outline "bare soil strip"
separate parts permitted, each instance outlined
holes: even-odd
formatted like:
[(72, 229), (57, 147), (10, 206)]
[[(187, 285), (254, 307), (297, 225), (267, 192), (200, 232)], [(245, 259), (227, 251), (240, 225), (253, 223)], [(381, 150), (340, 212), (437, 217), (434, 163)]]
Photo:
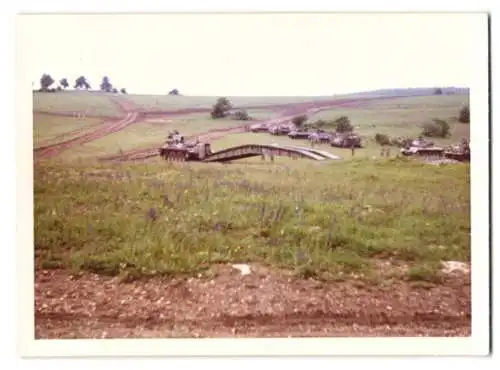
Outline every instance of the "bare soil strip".
[(471, 323), (470, 279), (468, 275), (455, 276), (438, 285), (422, 286), (400, 281), (385, 285), (373, 285), (359, 281), (323, 282), (295, 278), (288, 272), (252, 264), (252, 273), (244, 276), (228, 265), (214, 265), (210, 277), (182, 278), (153, 278), (128, 282), (114, 278), (85, 273), (75, 276), (64, 270), (38, 270), (35, 274), (35, 316), (36, 338), (99, 338), (224, 337), (272, 337), (295, 336), (299, 337), (366, 336), (469, 336)]

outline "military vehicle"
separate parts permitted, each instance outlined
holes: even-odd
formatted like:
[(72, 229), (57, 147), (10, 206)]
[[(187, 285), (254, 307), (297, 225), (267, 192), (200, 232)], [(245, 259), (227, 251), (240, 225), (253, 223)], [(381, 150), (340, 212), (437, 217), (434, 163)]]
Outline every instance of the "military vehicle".
[(469, 140), (465, 139), (463, 139), (460, 144), (449, 147), (445, 149), (443, 154), (447, 158), (452, 159), (463, 162), (466, 161), (470, 161), (470, 145)]
[(167, 143), (161, 147), (160, 146), (159, 152), (161, 157), (166, 160), (175, 161), (199, 161), (204, 159), (212, 154), (211, 147), (210, 143), (193, 142), (195, 143)]
[(268, 132), (268, 126), (265, 124), (255, 124), (250, 126), (250, 131), (254, 133), (264, 132)]
[(421, 156), (432, 157), (434, 156), (443, 157), (445, 149), (441, 147), (434, 146), (434, 142), (425, 140), (421, 136), (414, 140), (407, 140), (406, 145), (401, 148), (401, 154), (408, 156)]
[(307, 131), (293, 130), (288, 133), (288, 137), (292, 139), (308, 139), (310, 134), (311, 133)]
[(277, 126), (270, 127), (268, 130), (270, 134), (275, 135), (286, 135), (290, 133), (291, 131), (290, 127), (285, 125), (275, 125)]
[(360, 136), (354, 133), (350, 132), (351, 133), (338, 133), (334, 134), (330, 141), (330, 145), (333, 147), (346, 148), (362, 148), (361, 140)]

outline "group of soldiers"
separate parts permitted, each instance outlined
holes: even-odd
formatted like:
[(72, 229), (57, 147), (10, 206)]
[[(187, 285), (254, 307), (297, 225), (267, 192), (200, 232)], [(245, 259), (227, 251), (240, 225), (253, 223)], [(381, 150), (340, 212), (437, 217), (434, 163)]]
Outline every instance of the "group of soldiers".
[(168, 145), (177, 146), (181, 147), (186, 145), (189, 146), (193, 146), (193, 147), (200, 143), (200, 141), (197, 137), (191, 144), (187, 144), (183, 135), (180, 134), (178, 130), (174, 130), (168, 134), (167, 138), (165, 143)]
[(184, 143), (184, 137), (176, 130), (172, 131), (174, 132), (169, 133), (169, 134), (166, 140), (166, 144), (171, 145), (185, 144)]

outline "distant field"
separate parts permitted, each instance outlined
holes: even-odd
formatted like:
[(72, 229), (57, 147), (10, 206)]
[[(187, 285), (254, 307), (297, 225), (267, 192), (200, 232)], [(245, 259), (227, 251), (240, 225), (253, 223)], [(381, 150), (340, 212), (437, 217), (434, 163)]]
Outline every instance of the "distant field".
[(63, 134), (65, 139), (69, 139), (75, 135), (68, 135), (73, 131), (82, 129), (91, 131), (90, 130), (101, 124), (102, 119), (96, 118), (88, 118), (83, 119), (74, 117), (65, 117), (40, 114), (34, 114), (33, 141), (35, 147), (43, 143), (58, 142)]
[[(376, 101), (364, 107), (356, 108), (337, 108), (320, 112), (309, 117), (310, 121), (321, 119), (334, 119), (344, 115), (349, 117), (357, 132), (362, 135), (365, 148), (356, 151), (356, 157), (371, 157), (379, 154), (379, 148), (373, 139), (377, 132), (394, 136), (416, 136), (420, 133), (422, 124), (434, 118), (446, 119), (451, 125), (451, 137), (444, 139), (433, 139), (439, 146), (457, 142), (464, 137), (469, 137), (469, 125), (456, 122), (456, 117), (461, 107), (468, 103), (468, 95), (441, 96), (415, 97)], [(176, 129), (185, 135), (189, 135), (245, 124), (241, 121), (221, 120), (212, 120), (207, 113), (197, 113), (179, 117), (150, 117), (121, 131), (64, 152), (65, 158), (70, 159), (113, 154), (137, 148), (158, 145), (163, 142), (169, 131)], [(69, 132), (85, 125), (89, 130), (101, 121), (87, 118), (83, 121), (74, 118), (58, 117), (43, 115), (35, 115), (34, 130), (34, 139), (35, 145), (48, 139), (55, 139), (59, 134)], [(115, 108), (108, 96), (82, 93), (46, 94), (34, 94), (47, 102), (53, 100), (68, 111), (79, 109), (89, 102), (94, 101), (95, 112), (111, 113), (112, 109), (105, 111), (106, 107)], [(278, 137), (265, 134), (236, 134), (212, 142), (214, 149), (223, 148), (240, 144), (276, 142), (292, 145), (307, 145), (307, 142), (290, 140), (286, 137)], [(276, 113), (265, 109), (250, 109), (249, 114), (258, 120), (276, 117)], [(343, 157), (351, 157), (345, 149), (333, 148), (325, 143), (318, 147)], [(186, 103), (201, 100), (195, 97), (167, 96), (166, 100)], [(244, 98), (248, 101), (264, 101), (265, 98)], [(271, 99), (284, 101), (291, 98), (284, 97)], [(130, 99), (132, 95), (124, 98)]]
[[(65, 91), (57, 93), (45, 93), (33, 92), (33, 109), (46, 112), (63, 113), (86, 112), (87, 114), (109, 116), (119, 116), (120, 112), (110, 98), (116, 95), (92, 91), (93, 92), (79, 91)], [(141, 109), (154, 111), (182, 109), (189, 108), (211, 108), (215, 103), (218, 96), (211, 97), (158, 95), (145, 95), (129, 94), (122, 97), (138, 105)], [(354, 94), (346, 94), (342, 95), (298, 97), (228, 97), (235, 107), (282, 104), (341, 99), (352, 98), (366, 98), (366, 95)]]
[[(135, 103), (148, 110), (163, 110), (182, 108), (211, 108), (215, 103), (218, 97), (177, 96), (171, 96), (167, 95), (163, 96), (137, 95), (127, 95), (128, 98)], [(241, 107), (257, 105), (267, 105), (291, 103), (297, 103), (316, 100), (333, 100), (342, 97), (340, 96), (304, 97), (231, 97), (226, 97), (232, 102), (235, 107)]]
[(79, 92), (72, 92), (46, 93), (33, 93), (33, 110), (36, 111), (38, 110), (46, 112), (61, 113), (71, 114), (77, 112), (84, 112), (91, 115), (110, 116), (119, 116), (123, 115), (114, 103), (109, 99), (109, 95), (97, 93)]
[(469, 138), (469, 125), (456, 122), (460, 108), (469, 103), (469, 97), (465, 95), (454, 95), (446, 96), (441, 96), (417, 97), (397, 99), (372, 103), (368, 106), (352, 109), (338, 109), (323, 111), (309, 117), (310, 122), (320, 119), (328, 120), (337, 118), (341, 116), (348, 116), (352, 124), (356, 127), (356, 131), (368, 139), (372, 138), (376, 133), (382, 133), (391, 136), (418, 136), (421, 131), (421, 125), (435, 118), (448, 121), (452, 126), (451, 137), (444, 139), (433, 139), (434, 143), (447, 144), (458, 141), (464, 137)]

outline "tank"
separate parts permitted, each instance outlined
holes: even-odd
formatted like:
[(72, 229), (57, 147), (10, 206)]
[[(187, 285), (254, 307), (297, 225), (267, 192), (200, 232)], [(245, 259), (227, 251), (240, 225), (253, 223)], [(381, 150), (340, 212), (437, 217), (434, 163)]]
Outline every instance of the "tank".
[(290, 127), (289, 127), (285, 125), (277, 125), (268, 129), (269, 133), (273, 135), (287, 135), (291, 132)]
[(292, 139), (308, 139), (310, 135), (310, 132), (306, 131), (293, 130), (288, 133), (288, 137)]
[(162, 158), (169, 161), (200, 161), (211, 155), (211, 147), (210, 143), (202, 143), (197, 140), (194, 142), (188, 143), (184, 142), (184, 138), (180, 135), (175, 138), (174, 134), (171, 138), (169, 134), (169, 137), (163, 146), (159, 147), (159, 153)]
[(460, 144), (449, 147), (444, 150), (444, 156), (449, 159), (452, 159), (463, 162), (469, 162), (470, 160), (470, 145), (468, 140), (467, 139), (463, 139)]
[(331, 138), (330, 143), (331, 147), (348, 148), (360, 148), (362, 147), (361, 142), (361, 137), (358, 135), (354, 133), (337, 133)]

